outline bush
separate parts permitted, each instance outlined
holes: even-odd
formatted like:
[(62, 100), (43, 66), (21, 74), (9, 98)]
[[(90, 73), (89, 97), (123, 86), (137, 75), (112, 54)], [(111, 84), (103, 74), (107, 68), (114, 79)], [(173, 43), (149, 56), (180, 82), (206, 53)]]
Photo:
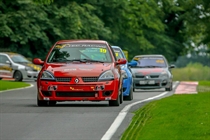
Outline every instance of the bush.
[(176, 68), (172, 70), (172, 74), (173, 74), (175, 82), (176, 81), (204, 81), (202, 80), (210, 81), (210, 67), (206, 66), (204, 66), (200, 63), (189, 63), (186, 67), (182, 68)]

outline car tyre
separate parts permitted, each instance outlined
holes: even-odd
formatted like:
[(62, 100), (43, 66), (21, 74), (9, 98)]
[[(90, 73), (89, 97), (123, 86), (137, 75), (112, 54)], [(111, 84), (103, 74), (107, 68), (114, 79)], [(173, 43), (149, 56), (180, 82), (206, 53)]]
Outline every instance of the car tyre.
[(0, 78), (1, 81), (3, 79), (1, 78)]
[(124, 96), (124, 99), (129, 101), (133, 100), (133, 89), (134, 91), (133, 86), (131, 86), (130, 89), (129, 96)]
[(47, 106), (47, 101), (41, 100), (38, 99), (38, 96), (37, 99), (37, 106)]
[(15, 81), (22, 81), (23, 79), (22, 73), (20, 71), (16, 71), (14, 74), (13, 79), (14, 77)]
[(169, 88), (165, 88), (165, 91), (172, 91), (173, 89), (173, 85), (172, 82)]
[(121, 101), (120, 100), (122, 99), (120, 99), (122, 95), (121, 93), (120, 95), (120, 90), (117, 98), (117, 100), (110, 100), (109, 102), (109, 106), (119, 106)]
[(124, 103), (123, 102), (123, 92), (121, 88), (119, 95), (120, 93), (120, 104)]

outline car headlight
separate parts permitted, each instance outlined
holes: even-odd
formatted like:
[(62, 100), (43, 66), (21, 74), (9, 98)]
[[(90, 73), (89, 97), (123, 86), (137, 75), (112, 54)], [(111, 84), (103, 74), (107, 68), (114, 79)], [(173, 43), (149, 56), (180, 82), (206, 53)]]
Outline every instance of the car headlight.
[(125, 70), (122, 74), (123, 79), (127, 79), (128, 77), (127, 73), (126, 72)]
[(41, 79), (44, 80), (55, 80), (55, 79), (52, 73), (48, 71), (44, 71), (41, 76)]
[(127, 67), (125, 65), (121, 65), (121, 69), (123, 69)]
[(160, 76), (163, 77), (168, 77), (168, 75), (167, 71), (163, 71)]
[(99, 81), (105, 81), (114, 80), (114, 75), (112, 71), (111, 70), (107, 70), (109, 71), (104, 71), (106, 72), (102, 73), (98, 80)]
[(33, 68), (29, 67), (25, 67), (25, 70), (28, 71), (33, 71)]

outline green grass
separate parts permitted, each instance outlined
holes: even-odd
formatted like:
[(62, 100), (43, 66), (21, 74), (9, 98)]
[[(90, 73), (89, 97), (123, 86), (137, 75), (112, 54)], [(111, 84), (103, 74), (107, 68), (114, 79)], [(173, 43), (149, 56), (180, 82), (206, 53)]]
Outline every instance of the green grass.
[(210, 81), (199, 81), (199, 86), (198, 84), (197, 91), (200, 93), (205, 92), (209, 92), (210, 94)]
[(24, 87), (30, 86), (30, 84), (23, 82), (9, 81), (4, 80), (0, 80), (0, 91), (12, 89)]
[[(122, 136), (121, 140), (180, 140), (205, 140), (210, 139), (210, 126), (209, 128), (210, 120), (210, 91), (203, 91), (196, 94), (191, 94), (173, 95), (169, 97), (159, 100), (154, 101), (149, 103), (145, 106), (136, 111), (131, 123), (127, 129)], [(198, 87), (203, 87), (210, 88), (210, 81), (200, 81)]]

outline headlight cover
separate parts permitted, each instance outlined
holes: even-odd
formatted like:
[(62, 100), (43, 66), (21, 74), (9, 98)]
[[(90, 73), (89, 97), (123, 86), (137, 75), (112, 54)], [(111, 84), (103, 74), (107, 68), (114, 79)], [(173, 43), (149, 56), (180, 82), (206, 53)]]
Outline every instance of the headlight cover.
[(29, 67), (26, 66), (25, 69), (27, 71), (33, 71), (33, 68)]
[(126, 71), (122, 73), (122, 75), (123, 79), (127, 79), (128, 77), (127, 72)]
[(168, 77), (168, 75), (167, 71), (163, 71), (160, 76), (163, 77)]
[(125, 69), (127, 67), (125, 65), (121, 65), (121, 69)]
[(41, 80), (55, 80), (55, 79), (52, 73), (48, 71), (45, 71), (42, 73)]
[(99, 81), (107, 81), (114, 80), (114, 75), (112, 71), (111, 70), (107, 70), (109, 71), (104, 71), (106, 72), (102, 73), (98, 80)]

